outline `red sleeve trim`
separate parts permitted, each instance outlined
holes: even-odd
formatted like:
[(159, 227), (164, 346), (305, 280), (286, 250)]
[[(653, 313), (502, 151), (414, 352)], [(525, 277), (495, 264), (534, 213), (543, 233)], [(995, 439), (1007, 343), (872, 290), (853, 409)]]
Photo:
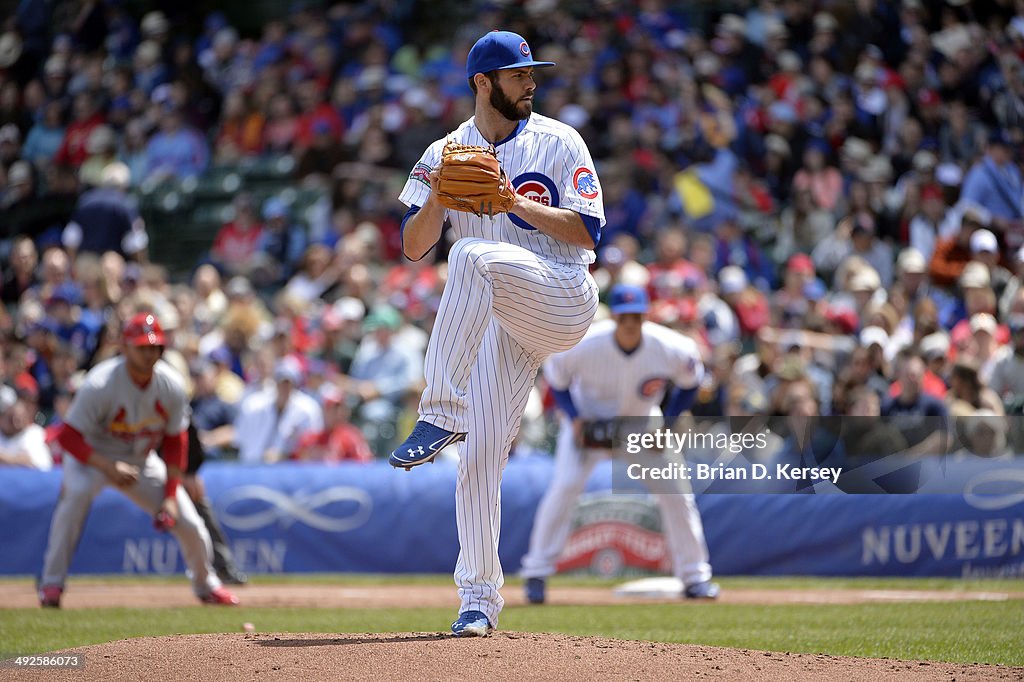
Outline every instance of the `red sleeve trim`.
[(168, 478), (165, 484), (165, 498), (174, 498), (179, 487), (180, 479), (176, 477), (168, 477)]
[(93, 450), (85, 440), (83, 435), (73, 427), (66, 423), (62, 427), (56, 438), (61, 447), (82, 463), (87, 464), (92, 454)]
[(162, 446), (160, 452), (163, 459), (169, 467), (176, 466), (181, 473), (186, 469), (188, 454), (188, 436), (187, 431), (183, 431), (175, 435), (166, 435), (163, 440)]

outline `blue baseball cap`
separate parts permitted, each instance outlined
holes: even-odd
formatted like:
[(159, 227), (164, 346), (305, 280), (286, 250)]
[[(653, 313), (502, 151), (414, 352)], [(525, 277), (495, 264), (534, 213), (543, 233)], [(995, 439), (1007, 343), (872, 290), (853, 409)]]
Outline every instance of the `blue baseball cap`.
[(612, 288), (609, 298), (609, 307), (612, 314), (647, 313), (649, 306), (649, 301), (647, 293), (643, 287), (620, 284)]
[(478, 73), (485, 73), (496, 70), (530, 67), (550, 67), (556, 65), (552, 62), (533, 61), (531, 49), (523, 37), (513, 32), (496, 30), (486, 34), (477, 41), (469, 52), (467, 63), (467, 78), (471, 79)]

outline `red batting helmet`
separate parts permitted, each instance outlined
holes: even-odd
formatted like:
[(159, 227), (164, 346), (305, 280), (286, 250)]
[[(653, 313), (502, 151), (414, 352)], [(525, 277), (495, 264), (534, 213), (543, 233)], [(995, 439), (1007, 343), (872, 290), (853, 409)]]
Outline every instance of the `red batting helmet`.
[(154, 315), (150, 313), (137, 313), (128, 320), (123, 327), (122, 338), (125, 344), (136, 346), (164, 346), (166, 341), (163, 329)]

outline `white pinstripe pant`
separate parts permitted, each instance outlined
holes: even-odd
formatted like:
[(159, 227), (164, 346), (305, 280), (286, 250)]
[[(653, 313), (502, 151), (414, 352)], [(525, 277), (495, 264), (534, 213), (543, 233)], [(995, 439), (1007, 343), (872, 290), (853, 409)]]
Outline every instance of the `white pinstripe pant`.
[[(526, 578), (550, 576), (555, 573), (556, 564), (570, 535), (573, 514), (578, 500), (595, 465), (612, 455), (607, 449), (580, 449), (575, 442), (571, 421), (563, 417), (561, 422), (555, 457), (555, 465), (553, 477), (538, 507), (531, 533), (529, 552), (523, 558), (521, 575)], [(672, 562), (673, 572), (686, 586), (711, 580), (712, 572), (700, 514), (693, 493), (669, 493), (654, 494), (661, 513), (662, 527)], [(689, 489), (689, 483), (680, 481), (679, 485)], [(664, 485), (651, 492), (666, 490)]]
[(449, 254), (449, 275), (427, 350), (425, 365), (426, 386), (419, 405), (420, 418), (446, 430), (469, 433), (459, 447), (460, 461), (456, 491), (456, 508), (460, 553), (454, 574), (463, 611), (481, 610), (495, 626), (504, 601), (499, 593), (504, 581), (498, 554), (501, 476), (536, 374), (546, 356), (572, 348), (586, 333), (598, 306), (598, 288), (584, 265), (564, 265), (550, 261), (520, 246), (474, 238), (459, 239)]

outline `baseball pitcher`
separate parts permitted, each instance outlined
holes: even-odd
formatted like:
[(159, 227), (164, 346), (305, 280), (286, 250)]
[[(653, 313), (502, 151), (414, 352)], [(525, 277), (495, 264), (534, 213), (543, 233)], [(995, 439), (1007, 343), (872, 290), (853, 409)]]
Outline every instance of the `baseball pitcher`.
[(502, 606), (503, 575), (498, 556), (501, 475), (536, 373), (546, 356), (572, 348), (586, 333), (597, 307), (597, 286), (588, 272), (604, 220), (600, 186), (589, 151), (579, 134), (567, 125), (533, 112), (534, 70), (554, 64), (535, 60), (527, 42), (515, 33), (494, 30), (478, 40), (469, 53), (466, 73), (475, 96), (475, 115), (446, 138), (433, 142), (413, 169), (399, 198), (410, 207), (402, 226), (403, 253), (412, 260), (422, 259), (441, 238), (442, 228), (447, 224), (455, 241), (449, 255), (449, 273), (424, 361), (426, 385), (419, 406), (419, 419), (410, 437), (390, 454), (390, 464), (408, 469), (430, 461), (447, 445), (460, 442), (456, 506), (460, 553), (454, 573), (462, 608), (451, 629), (457, 636), (486, 636), (496, 625)]

